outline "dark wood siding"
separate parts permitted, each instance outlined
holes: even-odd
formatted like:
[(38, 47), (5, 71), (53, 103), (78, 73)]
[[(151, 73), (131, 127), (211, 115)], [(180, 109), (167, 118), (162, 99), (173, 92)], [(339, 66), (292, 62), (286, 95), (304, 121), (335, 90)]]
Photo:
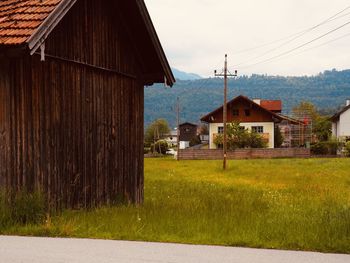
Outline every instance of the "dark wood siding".
[(189, 123), (185, 123), (185, 124), (180, 125), (180, 141), (190, 141), (194, 139), (197, 135), (197, 126), (193, 125)]
[(0, 66), (0, 185), (15, 189), (41, 190), (47, 193), (49, 204), (53, 207), (63, 206), (76, 208), (104, 204), (122, 198), (135, 203), (141, 203), (143, 199), (143, 116), (144, 98), (143, 83), (140, 78), (142, 61), (135, 50), (128, 31), (115, 5), (107, 5), (102, 1), (85, 0), (78, 3), (59, 24), (46, 41), (46, 61), (41, 63), (39, 54), (14, 59), (2, 60)]

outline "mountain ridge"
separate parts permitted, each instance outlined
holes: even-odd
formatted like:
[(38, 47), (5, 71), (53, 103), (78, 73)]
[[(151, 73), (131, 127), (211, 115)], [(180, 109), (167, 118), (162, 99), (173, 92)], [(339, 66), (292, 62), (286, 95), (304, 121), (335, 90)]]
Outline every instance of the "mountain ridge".
[(194, 73), (190, 73), (179, 70), (175, 68), (172, 68), (173, 73), (175, 78), (178, 80), (196, 80), (201, 79), (203, 78), (199, 75)]
[[(309, 101), (313, 103), (320, 109), (329, 114), (334, 113), (350, 96), (350, 70), (329, 70), (314, 76), (289, 77), (261, 75), (243, 76), (229, 80), (228, 99), (232, 98), (239, 95), (244, 95), (250, 98), (273, 99), (281, 99), (283, 103), (284, 114), (289, 114), (294, 106), (298, 104), (302, 101)], [(173, 128), (176, 124), (176, 119), (175, 106), (177, 97), (180, 97), (181, 107), (181, 122), (190, 121), (198, 124), (201, 117), (222, 105), (223, 101), (223, 80), (218, 78), (208, 78), (196, 80), (178, 80), (172, 89), (166, 88), (162, 85), (155, 85), (145, 90), (145, 126), (158, 118), (166, 118)]]

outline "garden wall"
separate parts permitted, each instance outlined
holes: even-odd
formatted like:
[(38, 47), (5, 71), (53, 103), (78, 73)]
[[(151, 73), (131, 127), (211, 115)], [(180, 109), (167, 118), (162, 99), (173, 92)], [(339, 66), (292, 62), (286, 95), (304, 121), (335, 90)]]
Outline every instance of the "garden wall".
[[(281, 148), (277, 149), (240, 149), (232, 151), (228, 151), (227, 156), (228, 159), (255, 159), (264, 158), (268, 159), (277, 158), (308, 158), (311, 156), (310, 149), (302, 148)], [(210, 150), (206, 149), (187, 149), (185, 150), (180, 150), (179, 155), (179, 160), (218, 160), (223, 158), (223, 151), (219, 149), (214, 149)]]

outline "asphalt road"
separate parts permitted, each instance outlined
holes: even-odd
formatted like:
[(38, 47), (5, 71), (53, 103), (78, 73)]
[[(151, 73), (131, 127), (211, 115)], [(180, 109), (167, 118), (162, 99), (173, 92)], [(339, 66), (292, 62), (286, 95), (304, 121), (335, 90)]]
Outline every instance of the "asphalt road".
[(79, 263), (148, 263), (152, 262), (159, 263), (268, 263), (350, 263), (350, 255), (324, 254), (318, 253), (286, 251), (253, 249), (207, 246), (200, 246), (156, 243), (113, 241), (78, 239), (25, 238), (23, 237), (8, 237), (0, 236), (0, 263)]

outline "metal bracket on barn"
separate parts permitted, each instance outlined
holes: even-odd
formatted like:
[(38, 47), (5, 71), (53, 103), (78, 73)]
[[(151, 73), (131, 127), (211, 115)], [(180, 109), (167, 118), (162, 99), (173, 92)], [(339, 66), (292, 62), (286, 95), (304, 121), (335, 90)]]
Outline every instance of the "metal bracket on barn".
[(44, 62), (45, 60), (45, 42), (43, 41), (40, 46), (41, 61)]

